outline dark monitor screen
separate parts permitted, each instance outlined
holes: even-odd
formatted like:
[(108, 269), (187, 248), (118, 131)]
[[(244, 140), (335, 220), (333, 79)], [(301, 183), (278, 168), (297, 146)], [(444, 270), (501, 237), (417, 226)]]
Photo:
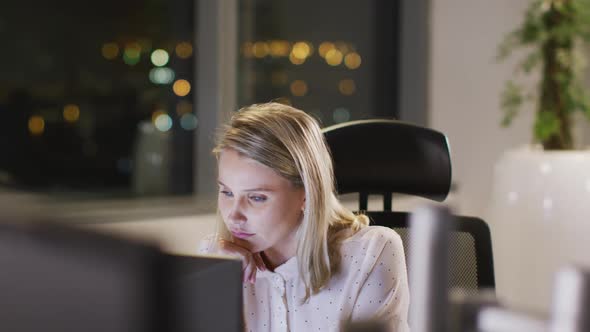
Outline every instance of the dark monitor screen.
[(171, 331), (185, 332), (200, 331), (243, 331), (242, 306), (242, 265), (240, 261), (226, 258), (177, 256), (167, 255), (166, 264), (170, 267), (165, 270), (172, 274), (168, 277), (169, 295), (172, 300), (172, 322), (169, 327)]
[(182, 257), (162, 254), (156, 247), (107, 236), (60, 227), (48, 226), (18, 226), (0, 225), (0, 330), (16, 332), (35, 331), (108, 331), (112, 332), (155, 331), (239, 331), (242, 326), (241, 262), (218, 258)]

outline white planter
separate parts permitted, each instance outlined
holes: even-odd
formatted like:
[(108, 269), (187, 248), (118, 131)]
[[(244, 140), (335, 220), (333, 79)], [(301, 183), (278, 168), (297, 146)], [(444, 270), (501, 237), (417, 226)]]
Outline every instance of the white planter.
[(527, 147), (506, 152), (496, 165), (493, 181), (492, 197), (488, 211), (487, 218), (491, 226), (496, 275), (497, 295), (509, 305), (540, 311), (547, 311), (550, 306), (550, 297), (553, 285), (553, 274), (559, 267), (568, 263), (575, 263), (590, 268), (590, 151), (544, 151)]

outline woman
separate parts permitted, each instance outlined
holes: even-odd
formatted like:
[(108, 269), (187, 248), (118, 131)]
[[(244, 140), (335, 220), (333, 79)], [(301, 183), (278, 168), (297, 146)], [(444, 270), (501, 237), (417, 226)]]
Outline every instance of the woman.
[(401, 239), (392, 229), (369, 225), (367, 216), (353, 214), (340, 203), (335, 195), (332, 161), (323, 135), (316, 121), (305, 113), (292, 107), (276, 103), (251, 105), (238, 111), (222, 131), (213, 154), (217, 156), (219, 189), (218, 204), (219, 219), (216, 236), (207, 238), (201, 245), (201, 252), (230, 254), (241, 258), (244, 268), (244, 312), (247, 331), (336, 331), (351, 322), (373, 319), (383, 321), (394, 331), (408, 331), (407, 318), (409, 299), (406, 266)]

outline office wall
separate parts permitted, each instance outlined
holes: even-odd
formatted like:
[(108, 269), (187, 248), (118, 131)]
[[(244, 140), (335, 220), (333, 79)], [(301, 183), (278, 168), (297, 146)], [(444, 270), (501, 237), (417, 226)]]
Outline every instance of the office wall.
[(457, 206), (461, 213), (479, 216), (484, 215), (490, 193), (494, 163), (504, 150), (529, 142), (531, 138), (532, 108), (526, 109), (510, 128), (501, 128), (499, 124), (502, 115), (499, 105), (499, 98), (504, 82), (511, 74), (515, 61), (499, 64), (495, 62), (496, 47), (505, 33), (515, 28), (519, 23), (528, 0), (432, 0), (431, 4), (430, 37), (429, 126), (447, 134), (451, 147), (454, 182), (459, 186), (456, 194)]
[[(433, 0), (431, 4), (429, 94), (429, 126), (447, 134), (450, 143), (453, 165), (453, 181), (457, 186), (455, 206), (457, 213), (482, 217), (489, 223), (493, 235), (495, 226), (487, 210), (491, 194), (494, 164), (505, 150), (530, 142), (534, 111), (532, 106), (525, 108), (510, 128), (503, 128), (499, 125), (502, 113), (499, 106), (500, 95), (505, 81), (511, 74), (517, 59), (499, 65), (495, 59), (497, 46), (507, 32), (513, 30), (519, 23), (529, 0)], [(496, 261), (496, 280), (501, 281), (497, 286), (497, 295), (510, 305), (517, 303), (528, 308), (532, 307), (527, 297), (520, 294), (506, 294), (504, 289), (514, 289), (520, 280), (507, 280), (500, 269), (504, 262)], [(509, 244), (496, 238), (492, 239), (495, 252)], [(545, 308), (548, 303), (538, 303), (535, 308)]]

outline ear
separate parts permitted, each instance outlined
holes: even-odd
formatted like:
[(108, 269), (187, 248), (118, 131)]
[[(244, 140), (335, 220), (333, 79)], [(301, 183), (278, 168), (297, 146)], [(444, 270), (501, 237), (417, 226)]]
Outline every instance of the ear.
[(305, 203), (306, 199), (304, 195), (302, 204), (301, 209), (301, 211), (304, 212), (305, 208)]

